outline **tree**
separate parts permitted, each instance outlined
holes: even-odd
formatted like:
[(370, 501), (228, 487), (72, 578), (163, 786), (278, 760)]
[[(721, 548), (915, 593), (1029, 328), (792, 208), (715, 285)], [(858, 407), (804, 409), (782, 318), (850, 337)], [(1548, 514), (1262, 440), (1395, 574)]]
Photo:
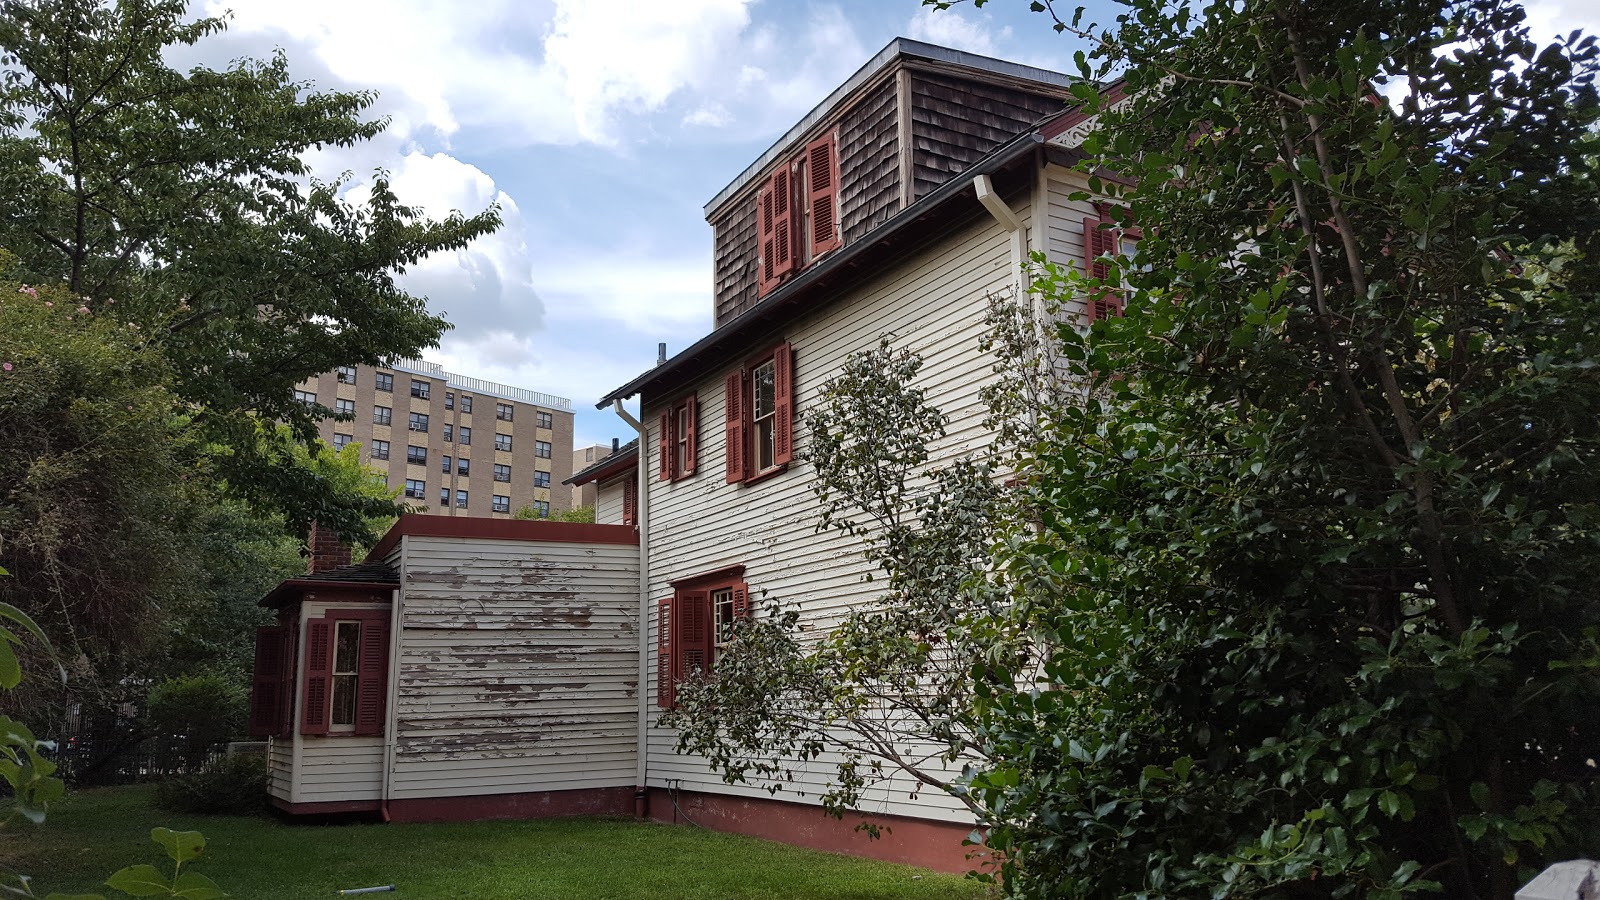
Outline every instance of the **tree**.
[(930, 472), (930, 446), (945, 434), (946, 416), (928, 403), (916, 380), (923, 359), (884, 336), (877, 348), (849, 355), (840, 373), (824, 384), (804, 423), (811, 437), (805, 457), (817, 473), (813, 486), (820, 512), (818, 527), (861, 540), (867, 559), (885, 575), (885, 593), (878, 603), (854, 610), (825, 636), (807, 637), (797, 611), (768, 596), (765, 615), (738, 624), (737, 639), (719, 652), (715, 676), (679, 684), (675, 708), (663, 716), (661, 725), (677, 729), (677, 752), (701, 755), (730, 783), (757, 779), (779, 790), (796, 762), (826, 757), (834, 773), (820, 799), (835, 817), (858, 809), (868, 788), (895, 775), (908, 775), (920, 789), (939, 791), (983, 812), (958, 779), (962, 766), (984, 758), (987, 751), (976, 735), (973, 669), (1025, 666), (1032, 644), (996, 626), (1007, 600), (1001, 585), (979, 577), (998, 520), (1007, 508), (987, 462), (963, 458)]
[(6, 0), (0, 6), (0, 190), (8, 199), (0, 215), (0, 243), (21, 257), (20, 279), (55, 284), (96, 303), (119, 302), (118, 319), (136, 324), (170, 361), (177, 395), (199, 408), (193, 422), (211, 440), (232, 450), (217, 461), (232, 493), (282, 511), (298, 528), (318, 519), (350, 538), (361, 538), (364, 518), (382, 512), (362, 497), (332, 493), (274, 431), (261, 436), (257, 421), (285, 421), (300, 443), (309, 443), (327, 410), (294, 403), (291, 387), (305, 378), (341, 366), (411, 356), (434, 344), (448, 325), (395, 283), (395, 275), (431, 253), (454, 250), (499, 226), (497, 209), (431, 222), (400, 202), (380, 171), (360, 205), (344, 183), (313, 179), (304, 156), (316, 147), (357, 145), (383, 131), (386, 121), (362, 119), (373, 93), (320, 92), (290, 77), (284, 56), (235, 62), (225, 70), (175, 71), (163, 58), (168, 49), (195, 44), (225, 27), (221, 18), (186, 19), (183, 0)]
[(1504, 900), (1541, 866), (1600, 844), (1600, 598), (1592, 574), (1600, 564), (1600, 218), (1595, 39), (1574, 35), (1541, 49), (1529, 39), (1522, 9), (1504, 0), (1333, 3), (1266, 0), (1176, 6), (1136, 0), (1109, 30), (1061, 16), (1056, 26), (1091, 43), (1077, 60), (1087, 79), (1123, 75), (1129, 100), (1114, 106), (1088, 81), (1075, 92), (1100, 118), (1083, 167), (1121, 229), (1144, 228), (1135, 257), (1107, 256), (1095, 273), (1044, 268), (1034, 288), (1067, 307), (1120, 290), (1127, 315), (1059, 331), (1059, 351), (1086, 392), (1040, 408), (1043, 440), (1023, 457), (1019, 487), (1038, 519), (1016, 524), (994, 565), (1025, 586), (1009, 616), (1051, 649), (1043, 667), (981, 670), (976, 732), (991, 761), (969, 785), (986, 809), (1008, 892), (1026, 897), (1393, 897), (1421, 891)]

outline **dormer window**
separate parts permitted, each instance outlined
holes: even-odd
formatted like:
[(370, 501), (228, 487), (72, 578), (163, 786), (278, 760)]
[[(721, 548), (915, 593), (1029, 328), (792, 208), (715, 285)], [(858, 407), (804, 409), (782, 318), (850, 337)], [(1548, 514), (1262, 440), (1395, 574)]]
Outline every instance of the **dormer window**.
[(836, 133), (831, 132), (807, 144), (803, 153), (778, 166), (758, 192), (757, 198), (760, 264), (759, 294), (764, 296), (794, 272), (841, 245), (838, 205), (839, 165)]

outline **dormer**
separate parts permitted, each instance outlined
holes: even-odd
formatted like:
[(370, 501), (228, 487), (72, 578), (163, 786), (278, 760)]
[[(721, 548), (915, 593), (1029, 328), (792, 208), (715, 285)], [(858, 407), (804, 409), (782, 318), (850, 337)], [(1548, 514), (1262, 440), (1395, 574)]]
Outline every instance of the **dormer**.
[(963, 172), (999, 145), (1070, 103), (1071, 76), (897, 37), (706, 204), (705, 212), (714, 232), (714, 310), (716, 327), (732, 320), (803, 271), (867, 235), (956, 174)]

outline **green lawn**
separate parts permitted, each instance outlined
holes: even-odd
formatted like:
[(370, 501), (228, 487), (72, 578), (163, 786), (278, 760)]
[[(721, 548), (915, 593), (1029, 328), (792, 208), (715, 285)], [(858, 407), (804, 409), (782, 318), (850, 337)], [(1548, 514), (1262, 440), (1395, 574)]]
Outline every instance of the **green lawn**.
[(115, 869), (145, 861), (170, 872), (170, 862), (148, 836), (152, 827), (202, 831), (209, 841), (204, 857), (192, 865), (241, 900), (334, 897), (338, 889), (395, 883), (398, 897), (515, 900), (595, 898), (828, 898), (873, 900), (977, 898), (987, 896), (982, 886), (967, 880), (908, 867), (799, 849), (771, 842), (677, 826), (595, 819), (419, 825), (299, 825), (268, 818), (189, 816), (166, 813), (152, 807), (150, 788), (81, 790), (52, 808), (48, 823), (37, 827), (14, 821), (0, 836), (0, 867), (34, 875), (36, 893), (93, 891)]

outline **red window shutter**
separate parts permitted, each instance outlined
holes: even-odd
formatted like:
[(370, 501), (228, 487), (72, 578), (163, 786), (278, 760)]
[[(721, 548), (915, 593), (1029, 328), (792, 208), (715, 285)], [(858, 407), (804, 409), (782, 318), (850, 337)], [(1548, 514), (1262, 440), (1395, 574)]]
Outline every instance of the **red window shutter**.
[(725, 445), (726, 467), (725, 479), (727, 483), (739, 483), (745, 479), (745, 450), (747, 443), (745, 436), (746, 420), (743, 407), (743, 370), (735, 370), (725, 378)]
[(331, 622), (325, 619), (314, 619), (307, 622), (305, 652), (303, 710), (300, 725), (300, 733), (304, 735), (326, 735), (328, 731), (332, 656), (331, 649), (333, 627)]
[(837, 215), (838, 163), (834, 134), (830, 134), (810, 143), (806, 149), (806, 192), (810, 222), (809, 235), (810, 255), (812, 259), (839, 247), (842, 243)]
[(249, 735), (253, 738), (265, 738), (278, 733), (279, 715), (282, 708), (281, 695), (284, 681), (283, 676), (284, 629), (280, 626), (265, 626), (257, 629), (249, 711)]
[(794, 216), (791, 197), (793, 192), (788, 165), (786, 163), (768, 179), (757, 195), (758, 214), (760, 270), (758, 282), (758, 295), (764, 295), (779, 284), (795, 267), (796, 250), (793, 230)]
[(357, 690), (354, 735), (379, 735), (383, 733), (385, 721), (385, 702), (387, 694), (387, 666), (389, 646), (389, 629), (386, 613), (377, 613), (364, 617), (361, 622), (360, 644), (357, 668)]
[(672, 597), (658, 600), (657, 643), (657, 705), (662, 708), (671, 708), (675, 705), (674, 658), (671, 638), (672, 632)]
[(709, 672), (711, 667), (712, 629), (709, 595), (706, 591), (681, 592), (675, 600), (673, 620), (674, 678), (679, 681), (693, 677), (696, 672)]
[[(1110, 226), (1110, 220), (1103, 217), (1086, 217), (1084, 221), (1084, 272), (1090, 277), (1103, 281), (1111, 277), (1110, 266), (1102, 257), (1114, 254), (1118, 251), (1116, 233)], [(1113, 287), (1107, 287), (1087, 303), (1088, 322), (1092, 321), (1122, 314), (1122, 299), (1119, 292)]]
[(784, 343), (777, 346), (774, 351), (774, 464), (785, 465), (793, 460), (792, 411), (792, 357), (790, 344)]
[(637, 500), (636, 493), (635, 476), (629, 475), (623, 483), (623, 494), (622, 525), (636, 525), (636, 504)]
[(695, 473), (697, 466), (697, 396), (691, 393), (685, 401), (685, 453), (684, 470), (679, 474), (685, 476)]
[(673, 449), (672, 436), (672, 415), (670, 410), (661, 415), (659, 423), (658, 449), (659, 453), (658, 479), (664, 481), (670, 480), (672, 476), (671, 454)]
[(741, 621), (751, 618), (752, 612), (749, 595), (749, 589), (746, 583), (740, 582), (734, 584), (731, 589), (734, 620)]
[(278, 675), (280, 686), (278, 693), (278, 706), (275, 722), (274, 734), (291, 734), (294, 729), (296, 653), (298, 637), (297, 629), (290, 627), (282, 627), (282, 658)]

